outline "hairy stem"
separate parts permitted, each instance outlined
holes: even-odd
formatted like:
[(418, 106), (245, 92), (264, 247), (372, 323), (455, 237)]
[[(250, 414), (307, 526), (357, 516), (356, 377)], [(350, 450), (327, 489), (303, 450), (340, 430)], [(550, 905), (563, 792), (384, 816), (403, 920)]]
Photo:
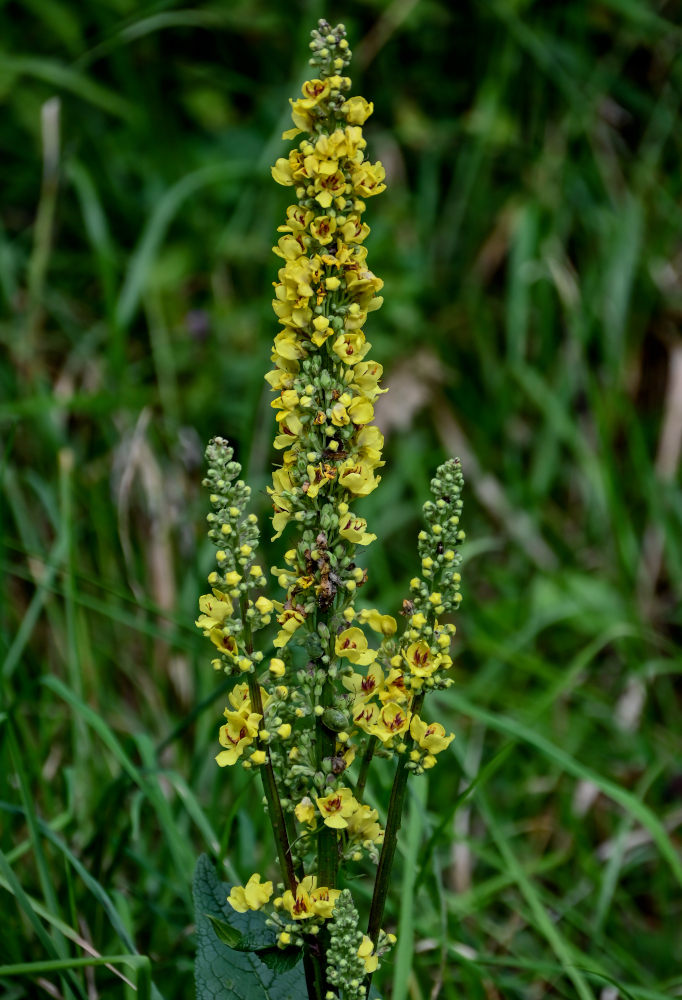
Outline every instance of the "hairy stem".
[[(378, 866), (368, 925), (368, 935), (375, 945), (378, 939), (390, 882), (391, 871), (396, 849), (398, 832), (401, 826), (408, 773), (407, 764), (409, 760), (409, 751), (413, 741), (409, 736), (406, 740), (407, 749), (400, 757), (394, 778), (388, 810), (384, 839)], [(420, 714), (425, 694), (421, 693), (415, 698), (412, 708), (412, 714)], [(368, 980), (368, 988), (371, 981), (371, 975)]]

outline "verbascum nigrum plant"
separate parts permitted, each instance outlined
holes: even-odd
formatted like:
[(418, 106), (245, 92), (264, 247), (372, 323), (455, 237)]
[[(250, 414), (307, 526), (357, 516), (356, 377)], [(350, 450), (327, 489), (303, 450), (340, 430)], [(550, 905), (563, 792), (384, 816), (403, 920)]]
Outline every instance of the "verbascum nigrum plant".
[[(346, 72), (351, 56), (344, 27), (320, 21), (311, 41), (313, 78), (303, 84), (301, 97), (291, 101), (294, 127), (283, 135), (297, 144), (272, 169), (273, 178), (294, 194), (274, 250), (281, 262), (272, 305), (281, 328), (274, 338), (271, 369), (265, 376), (273, 391), (278, 460), (271, 487), (274, 537), (288, 537), (283, 566), (264, 567), (259, 560), (259, 527), (249, 508), (250, 492), (228, 442), (217, 437), (208, 445), (209, 533), (218, 550), (197, 623), (212, 646), (214, 668), (235, 678), (218, 736), (217, 764), (259, 772), (274, 839), (273, 865), (230, 889), (227, 912), (261, 914), (264, 940), (297, 963), (310, 1000), (361, 1000), (368, 995), (371, 977), (396, 938), (382, 926), (408, 777), (432, 768), (454, 737), (424, 707), (427, 693), (449, 686), (450, 648), (455, 627), (447, 619), (460, 605), (459, 555), (462, 476), (457, 458), (443, 464), (431, 484), (433, 498), (424, 505), (425, 526), (417, 538), (421, 572), (412, 579), (399, 618), (358, 604), (367, 576), (363, 553), (376, 539), (361, 514), (361, 500), (381, 484), (383, 436), (373, 422), (375, 401), (381, 392), (382, 364), (372, 359), (364, 325), (381, 303), (382, 282), (368, 266), (366, 202), (385, 190), (385, 168), (367, 158), (362, 126), (374, 110), (370, 101), (350, 94), (351, 81)], [(378, 810), (363, 801), (373, 760), (391, 758), (395, 770), (390, 801)], [(352, 890), (360, 878), (373, 880), (372, 904), (362, 918)], [(269, 576), (279, 588), (277, 595), (263, 596)], [(257, 951), (246, 933), (240, 950)]]

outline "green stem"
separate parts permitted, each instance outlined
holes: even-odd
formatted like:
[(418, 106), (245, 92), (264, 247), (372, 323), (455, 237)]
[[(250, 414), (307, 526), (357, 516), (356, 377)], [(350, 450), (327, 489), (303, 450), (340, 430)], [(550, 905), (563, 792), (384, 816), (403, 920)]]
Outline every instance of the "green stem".
[[(323, 824), (319, 828), (317, 839), (317, 885), (336, 889), (339, 860), (337, 831)], [(324, 771), (323, 764), (325, 760), (333, 757), (336, 750), (336, 734), (329, 729), (322, 720), (322, 716), (317, 716), (316, 721), (315, 741), (316, 753), (316, 767), (319, 773)], [(327, 964), (327, 934), (325, 930), (316, 938), (319, 949), (318, 959), (321, 971), (321, 987), (320, 1000), (325, 996), (329, 987), (326, 976)], [(334, 682), (328, 675), (324, 681), (319, 703), (324, 710), (334, 705), (335, 687)], [(317, 611), (315, 624), (321, 621), (326, 624), (330, 613)], [(333, 662), (333, 647), (331, 643), (328, 652), (330, 660), (329, 667)], [(318, 661), (317, 668), (323, 668), (323, 664)]]
[(308, 1000), (324, 1000), (325, 991), (323, 981), (323, 967), (320, 959), (317, 955), (312, 954), (310, 944), (306, 941), (303, 951), (303, 959), (304, 971), (308, 995)]
[[(261, 767), (264, 791), (267, 800), (269, 813), (277, 847), (283, 880), (286, 886), (295, 894), (297, 883), (286, 827), (286, 823), (279, 796), (268, 745), (258, 739), (258, 746), (266, 753), (266, 761)], [(251, 705), (253, 710), (263, 716), (263, 708), (260, 687), (254, 674), (248, 674), (248, 682)]]
[[(318, 884), (330, 888), (336, 888), (338, 861), (337, 831), (322, 823), (318, 833)], [(320, 716), (316, 720), (316, 761), (318, 771), (322, 771), (324, 760), (333, 757), (336, 749), (336, 737), (323, 722)], [(326, 709), (333, 704), (334, 686), (332, 680), (326, 680), (323, 687), (321, 699), (321, 706)]]
[[(261, 767), (261, 775), (277, 849), (282, 876), (285, 886), (296, 896), (297, 878), (294, 868), (286, 821), (281, 804), (268, 744), (264, 743), (258, 739), (258, 746), (266, 753), (266, 762)], [(306, 945), (303, 951), (303, 964), (309, 1000), (324, 1000), (324, 966), (320, 957), (314, 955)], [(264, 714), (260, 686), (254, 672), (247, 675), (251, 707), (264, 718)], [(246, 616), (247, 604), (245, 597), (240, 602), (244, 634), (245, 649), (250, 655), (253, 651), (253, 642), (251, 626)]]
[[(265, 753), (267, 759), (261, 767), (261, 774), (271, 822), (276, 843), (283, 880), (286, 887), (296, 894), (297, 883), (285, 821), (273, 768), (268, 744), (258, 739), (258, 745)], [(254, 673), (248, 673), (247, 678), (250, 700), (253, 711), (261, 715), (264, 721), (264, 714), (260, 686)], [(246, 616), (246, 599), (242, 598), (241, 605), (245, 649), (250, 655), (253, 651), (253, 644), (251, 627)]]
[[(407, 745), (405, 752), (401, 754), (394, 778), (389, 805), (383, 845), (378, 865), (368, 925), (368, 935), (375, 945), (379, 937), (390, 880), (391, 871), (397, 845), (397, 838), (402, 820), (408, 773), (407, 766), (412, 739), (408, 737), (405, 741)], [(415, 698), (412, 708), (412, 714), (420, 714), (425, 694), (421, 693)], [(371, 982), (371, 975), (367, 983), (368, 990)]]
[(360, 769), (356, 785), (355, 793), (355, 797), (359, 804), (363, 802), (365, 788), (370, 765), (378, 742), (378, 738), (374, 736), (370, 736), (366, 749), (361, 762)]

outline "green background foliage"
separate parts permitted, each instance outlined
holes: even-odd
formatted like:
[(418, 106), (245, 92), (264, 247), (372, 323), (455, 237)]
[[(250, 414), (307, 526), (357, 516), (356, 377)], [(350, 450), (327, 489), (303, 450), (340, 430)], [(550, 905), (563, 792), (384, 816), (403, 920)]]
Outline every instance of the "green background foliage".
[[(464, 602), (459, 614), (454, 689), (433, 699), (431, 712), (458, 734), (438, 768), (412, 785), (387, 920), (400, 944), (375, 981), (392, 1000), (566, 997), (651, 1000), (682, 994), (679, 593), (682, 589), (682, 510), (678, 472), (682, 423), (679, 4), (621, 0), (548, 4), (530, 0), (351, 0), (332, 9), (315, 2), (134, 3), (130, 0), (26, 0), (0, 9), (0, 131), (3, 149), (0, 244), (0, 539), (2, 680), (0, 834), (0, 986), (7, 997), (159, 995), (169, 1000), (192, 995), (193, 926), (191, 878), (196, 856), (206, 850), (236, 882), (273, 868), (271, 841), (251, 776), (218, 771), (212, 758), (226, 688), (192, 623), (212, 554), (204, 536), (205, 501), (200, 486), (203, 444), (216, 432), (234, 441), (265, 524), (273, 422), (263, 378), (276, 325), (268, 299), (277, 264), (270, 251), (288, 196), (270, 180), (269, 165), (286, 148), (287, 100), (301, 85), (308, 32), (319, 16), (345, 21), (354, 53), (354, 90), (376, 103), (366, 131), (371, 154), (386, 165), (390, 189), (368, 205), (370, 264), (385, 281), (385, 306), (366, 326), (390, 390), (377, 414), (387, 438), (383, 483), (359, 510), (381, 538), (368, 552), (367, 602), (395, 615), (416, 567), (415, 536), (431, 473), (448, 454), (461, 454), (466, 480)], [(390, 775), (379, 768), (369, 786), (369, 802), (385, 804)], [(361, 906), (369, 899), (366, 878), (353, 885)]]

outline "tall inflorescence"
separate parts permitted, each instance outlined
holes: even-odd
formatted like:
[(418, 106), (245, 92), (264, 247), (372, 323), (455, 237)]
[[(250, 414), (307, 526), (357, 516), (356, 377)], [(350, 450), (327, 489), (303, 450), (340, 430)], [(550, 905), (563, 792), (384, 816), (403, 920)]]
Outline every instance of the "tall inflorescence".
[[(383, 166), (366, 159), (362, 126), (374, 109), (363, 97), (349, 95), (351, 80), (344, 74), (351, 55), (343, 28), (320, 21), (311, 42), (314, 77), (303, 84), (302, 97), (291, 101), (294, 127), (283, 135), (299, 143), (271, 169), (275, 180), (295, 192), (274, 251), (281, 260), (273, 307), (282, 329), (274, 337), (270, 383), (278, 428), (273, 444), (282, 454), (270, 488), (275, 538), (286, 532), (292, 537), (282, 565), (271, 570), (283, 592), (279, 601), (254, 596), (266, 581), (255, 555), (258, 542), (256, 519), (248, 511), (249, 492), (228, 443), (216, 438), (209, 446), (207, 484), (211, 491), (210, 535), (218, 548), (211, 594), (201, 597), (198, 625), (216, 647), (214, 666), (240, 678), (231, 691), (220, 736), (219, 764), (260, 768), (282, 876), (277, 890), (258, 874), (231, 891), (230, 904), (241, 913), (268, 905), (281, 947), (303, 946), (310, 997), (363, 998), (380, 957), (395, 939), (380, 929), (407, 775), (431, 768), (454, 736), (421, 715), (425, 693), (449, 686), (450, 644), (455, 628), (443, 618), (459, 606), (459, 557), (462, 474), (457, 459), (443, 464), (431, 484), (433, 497), (424, 507), (426, 527), (419, 535), (420, 575), (412, 579), (400, 629), (393, 616), (354, 605), (368, 574), (358, 563), (359, 554), (376, 538), (354, 506), (379, 485), (383, 437), (372, 421), (383, 367), (370, 358), (364, 327), (369, 313), (380, 307), (382, 283), (367, 266), (365, 200), (385, 190)], [(394, 788), (384, 827), (378, 811), (362, 801), (373, 757), (397, 758)], [(346, 873), (355, 876), (378, 864), (368, 934), (362, 934), (350, 892), (341, 888)], [(253, 638), (274, 616), (278, 626), (267, 663)]]

